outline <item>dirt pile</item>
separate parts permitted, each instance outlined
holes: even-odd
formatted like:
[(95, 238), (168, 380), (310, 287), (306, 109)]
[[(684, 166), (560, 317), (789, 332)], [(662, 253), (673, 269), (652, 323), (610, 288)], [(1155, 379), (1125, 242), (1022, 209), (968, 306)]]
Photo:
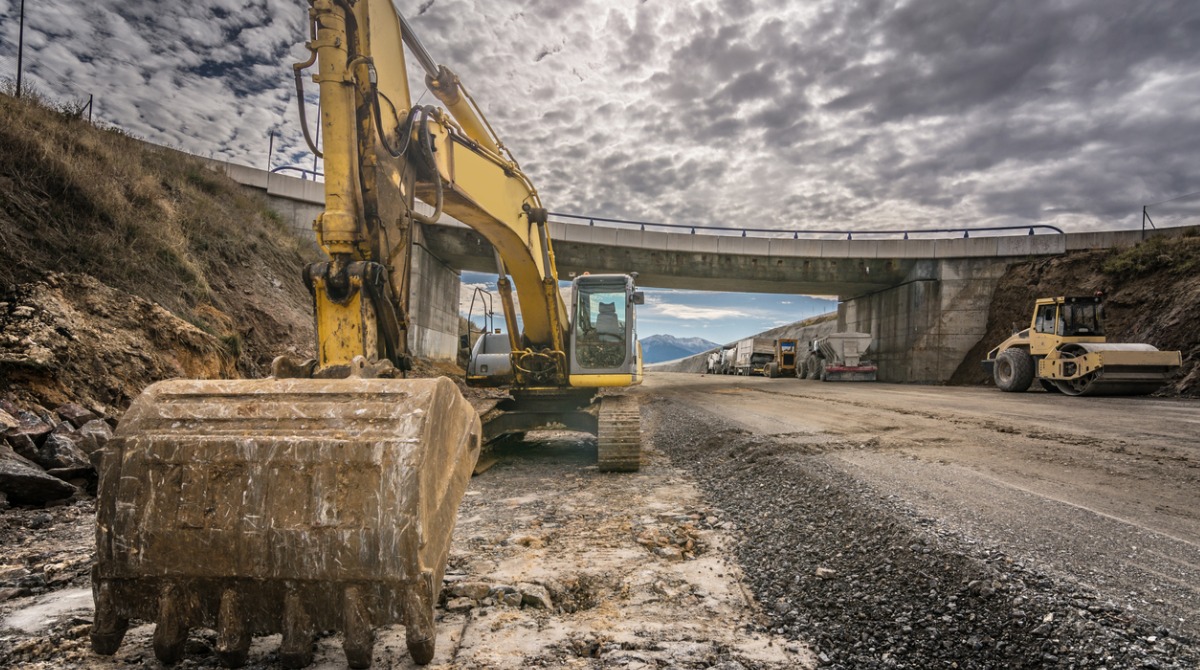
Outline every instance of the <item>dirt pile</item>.
[(1193, 229), (1181, 236), (1154, 236), (1132, 248), (1081, 252), (1012, 265), (996, 288), (991, 306), (986, 335), (969, 353), (951, 379), (951, 384), (991, 384), (979, 363), (989, 350), (1007, 338), (1013, 330), (1028, 327), (1035, 299), (1041, 297), (1072, 295), (1091, 295), (1099, 291), (1106, 295), (1106, 336), (1110, 342), (1148, 343), (1164, 350), (1180, 350), (1183, 355), (1183, 371), (1175, 381), (1159, 392), (1163, 395), (1200, 396), (1200, 331), (1193, 320), (1200, 314), (1200, 233)]
[(264, 375), (273, 357), (288, 350), (311, 351), (310, 300), (299, 273), (311, 253), (264, 203), (194, 157), (139, 141), (116, 130), (94, 127), (68, 111), (50, 109), (37, 101), (0, 97), (0, 213), (0, 396), (51, 407), (68, 400), (122, 410), (150, 381), (181, 375), (200, 377)]

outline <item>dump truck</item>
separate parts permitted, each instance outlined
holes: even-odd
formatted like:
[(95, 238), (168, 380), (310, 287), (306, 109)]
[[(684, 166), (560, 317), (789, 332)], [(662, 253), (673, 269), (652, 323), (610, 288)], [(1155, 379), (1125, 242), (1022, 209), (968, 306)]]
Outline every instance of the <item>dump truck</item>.
[(822, 381), (876, 381), (878, 367), (863, 358), (870, 346), (872, 339), (871, 334), (852, 332), (840, 332), (813, 339), (808, 342), (808, 353), (803, 363), (797, 366), (796, 373), (799, 378), (818, 379)]
[[(181, 660), (190, 628), (215, 629), (215, 655), (228, 668), (244, 665), (254, 635), (281, 634), (279, 661), (291, 669), (311, 664), (315, 639), (323, 631), (340, 631), (347, 664), (356, 669), (371, 665), (376, 628), (402, 623), (411, 660), (424, 665), (433, 659), (437, 630), (435, 615), (456, 515), (484, 440), (553, 424), (596, 434), (601, 471), (636, 471), (640, 462), (639, 412), (634, 398), (598, 392), (640, 383), (643, 369), (633, 307), (644, 302), (630, 274), (583, 275), (575, 279), (570, 306), (562, 298), (547, 221), (539, 195), (453, 72), (433, 60), (398, 11), (386, 0), (309, 0), (309, 59), (293, 66), (305, 140), (325, 162), (325, 207), (313, 225), (325, 259), (305, 268), (302, 274), (313, 300), (316, 359), (276, 358), (266, 380), (171, 380), (152, 385), (136, 398), (104, 452), (98, 492), (92, 649), (107, 656), (117, 652), (132, 619), (153, 622), (152, 651), (164, 665)], [(499, 290), (508, 333), (488, 333), (475, 342), (467, 375), (469, 383), (502, 384), (509, 392), (483, 419), (450, 379), (408, 379), (412, 232), (417, 223), (436, 223), (444, 213), (464, 223), (485, 237), (496, 251)], [(304, 112), (303, 71), (316, 65), (322, 148), (312, 142)], [(445, 109), (411, 102), (405, 46), (425, 70), (425, 85)]]
[(1182, 358), (1180, 351), (1161, 351), (1149, 344), (1107, 342), (1104, 330), (1104, 307), (1102, 295), (1041, 298), (1036, 300), (1029, 327), (1015, 333), (988, 353), (982, 364), (1000, 390), (1008, 392), (1026, 392), (1036, 379), (1045, 390), (1072, 396), (1122, 395), (1146, 395), (1162, 387), (1181, 368)]
[(781, 338), (774, 341), (774, 360), (765, 367), (765, 375), (771, 378), (796, 376), (798, 340), (789, 338)]
[(739, 341), (734, 348), (733, 374), (746, 376), (753, 375), (764, 375), (767, 365), (773, 362), (775, 351), (775, 343), (771, 338), (759, 337), (751, 337)]

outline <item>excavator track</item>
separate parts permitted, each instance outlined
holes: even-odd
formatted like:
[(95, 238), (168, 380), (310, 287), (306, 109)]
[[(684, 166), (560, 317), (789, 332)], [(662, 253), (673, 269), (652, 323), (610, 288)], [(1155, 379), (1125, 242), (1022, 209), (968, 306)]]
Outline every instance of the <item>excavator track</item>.
[(635, 472), (639, 470), (641, 461), (640, 407), (636, 396), (607, 396), (600, 399), (597, 438), (599, 470), (603, 472)]

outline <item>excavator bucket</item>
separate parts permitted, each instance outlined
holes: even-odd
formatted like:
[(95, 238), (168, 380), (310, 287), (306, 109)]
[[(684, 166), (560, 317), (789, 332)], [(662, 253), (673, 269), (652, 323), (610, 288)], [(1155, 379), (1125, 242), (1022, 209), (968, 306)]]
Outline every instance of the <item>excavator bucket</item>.
[(92, 578), (96, 611), (91, 643), (98, 654), (115, 654), (131, 618), (155, 622), (154, 652), (164, 664), (180, 660), (189, 627), (216, 629), (218, 657), (230, 668), (245, 664), (252, 636), (282, 633), (281, 659), (288, 668), (309, 665), (317, 631), (341, 630), (350, 667), (370, 665), (375, 627), (403, 623), (412, 659), (423, 665), (432, 659), (435, 639), (434, 614), (457, 511), (480, 450), (479, 417), (449, 379), (410, 380), (353, 378), (160, 382), (145, 390), (126, 414), (103, 460), (98, 504), (97, 559)]

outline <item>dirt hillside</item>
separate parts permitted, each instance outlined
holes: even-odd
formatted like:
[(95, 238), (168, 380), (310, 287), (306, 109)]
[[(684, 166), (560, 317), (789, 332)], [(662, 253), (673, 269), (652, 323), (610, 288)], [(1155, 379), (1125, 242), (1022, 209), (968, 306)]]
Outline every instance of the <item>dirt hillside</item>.
[(217, 377), (263, 375), (272, 357), (287, 350), (311, 350), (310, 302), (299, 273), (311, 254), (262, 200), (244, 193), (238, 185), (184, 153), (148, 145), (118, 130), (93, 127), (70, 109), (53, 109), (38, 101), (0, 96), (0, 281), (0, 397), (52, 407), (70, 399), (120, 412), (149, 382), (172, 376)]
[(1183, 370), (1174, 382), (1158, 393), (1164, 395), (1200, 396), (1200, 328), (1197, 323), (1200, 313), (1200, 231), (1193, 229), (1180, 236), (1154, 236), (1132, 248), (1082, 252), (1030, 261), (1012, 266), (998, 285), (993, 298), (986, 335), (969, 353), (950, 381), (955, 384), (990, 384), (979, 363), (988, 351), (1010, 335), (1014, 327), (1028, 327), (1035, 299), (1039, 297), (1070, 295), (1091, 295), (1101, 290), (1106, 296), (1106, 335), (1110, 342), (1148, 343), (1165, 350), (1180, 350), (1183, 355)]

